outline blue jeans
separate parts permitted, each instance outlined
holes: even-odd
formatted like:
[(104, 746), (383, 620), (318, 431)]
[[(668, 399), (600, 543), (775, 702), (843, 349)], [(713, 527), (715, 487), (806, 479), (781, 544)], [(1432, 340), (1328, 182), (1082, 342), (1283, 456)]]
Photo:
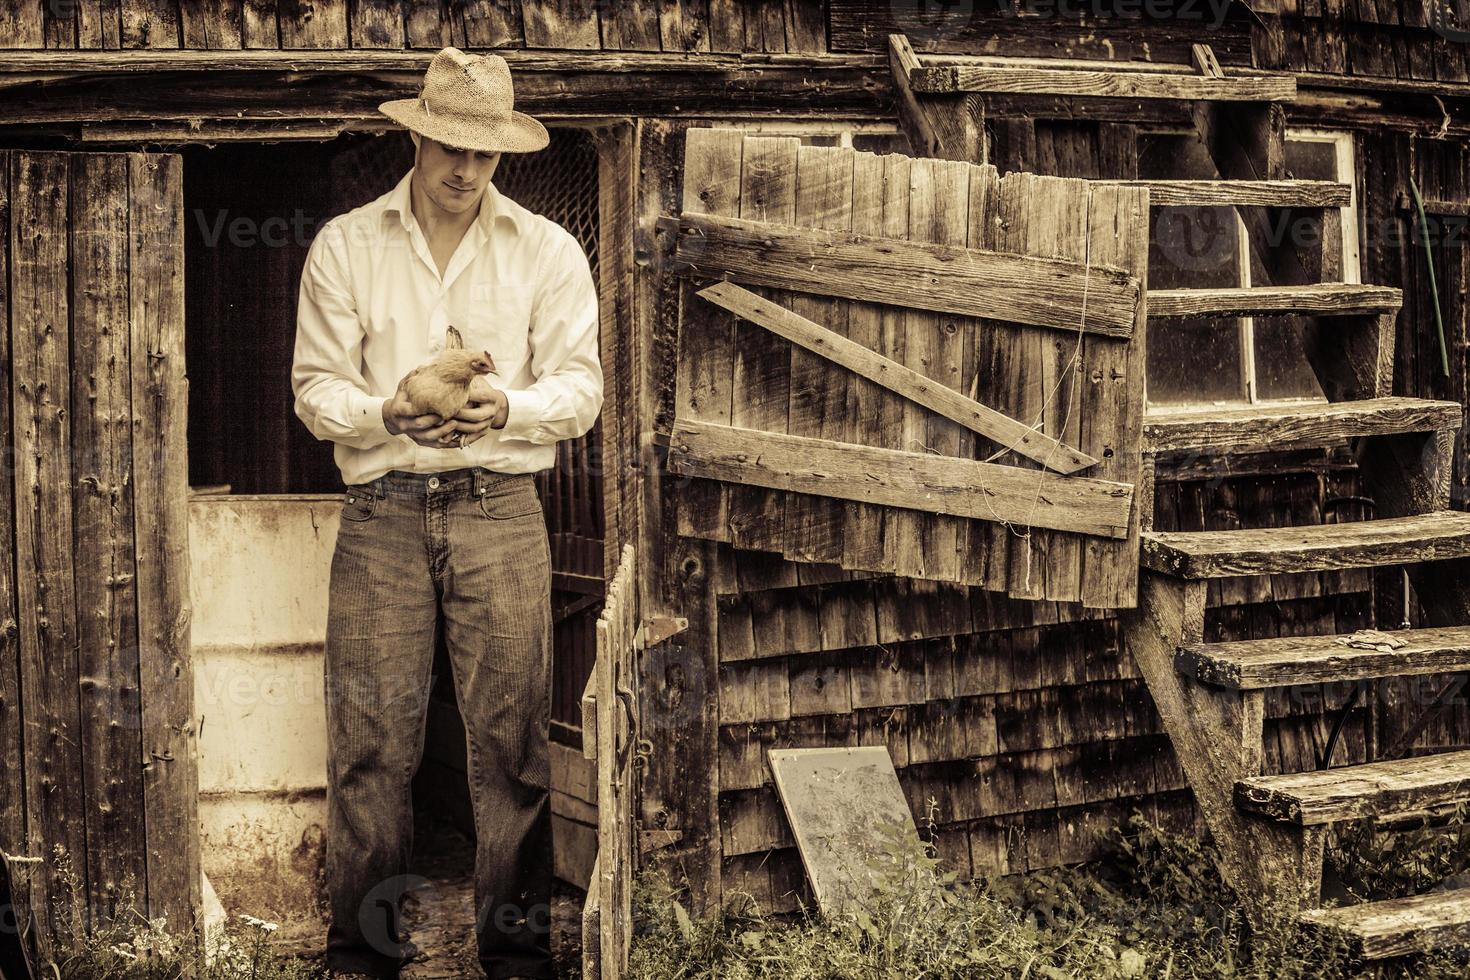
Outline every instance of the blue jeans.
[(550, 553), (541, 506), (532, 477), (467, 469), (438, 474), (393, 473), (346, 491), (331, 575), (326, 651), (328, 754), (327, 886), (331, 905), (327, 958), (330, 969), (395, 978), (404, 956), (398, 902), (418, 882), (407, 875), (413, 828), (410, 784), (422, 758), (436, 631), (443, 629), (468, 742), (468, 772), (477, 837), (475, 872), (478, 947), (489, 978), (551, 978), (550, 935), (551, 840), (548, 739), (551, 681)]

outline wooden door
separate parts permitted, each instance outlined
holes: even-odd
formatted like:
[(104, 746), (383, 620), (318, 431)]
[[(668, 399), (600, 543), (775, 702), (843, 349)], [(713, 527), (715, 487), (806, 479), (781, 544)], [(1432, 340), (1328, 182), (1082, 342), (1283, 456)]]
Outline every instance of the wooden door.
[[(0, 672), (0, 849), (42, 859), (29, 896), (33, 910), (60, 904), (74, 915), (108, 916), (126, 902), (179, 928), (190, 922), (199, 898), (196, 736), (189, 640), (181, 158), (169, 155), (0, 152), (0, 213), (5, 220), (4, 319), (0, 424), (14, 450), (0, 493), (0, 520), (14, 548), (0, 570), (0, 617), (5, 624)], [(35, 923), (43, 957), (52, 934), (72, 923), (58, 920)], [(60, 874), (64, 862), (78, 888), (70, 889)]]
[(780, 553), (789, 559), (976, 585), (1022, 597), (1118, 608), (1134, 604), (1142, 496), (1142, 426), (1148, 198), (1146, 189), (1024, 174), (999, 175), (993, 167), (801, 144), (800, 140), (705, 128), (687, 134), (682, 214), (677, 221), (676, 265), (688, 276), (681, 295), (676, 417), (669, 459), (670, 469), (693, 479), (680, 488), (680, 534)]
[(584, 753), (596, 760), (598, 784), (598, 853), (583, 914), (584, 980), (618, 980), (626, 974), (632, 937), (632, 888), (637, 869), (635, 810), (637, 795), (635, 758), (638, 739), (637, 718), (636, 650), (640, 629), (635, 551), (630, 544), (624, 548), (597, 627), (597, 660), (583, 700)]

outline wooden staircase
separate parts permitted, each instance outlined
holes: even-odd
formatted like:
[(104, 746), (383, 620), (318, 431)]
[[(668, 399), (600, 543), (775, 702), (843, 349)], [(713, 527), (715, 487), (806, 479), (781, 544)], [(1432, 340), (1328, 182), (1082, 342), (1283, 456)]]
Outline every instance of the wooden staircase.
[[(1393, 339), (1402, 298), (1398, 288), (1331, 281), (1341, 257), (1275, 239), (1269, 209), (1323, 212), (1350, 203), (1348, 184), (1286, 179), (1284, 102), (1295, 97), (1295, 79), (1239, 71), (1226, 78), (1206, 46), (1195, 46), (1196, 67), (1039, 63), (997, 58), (920, 59), (901, 36), (889, 42), (901, 122), (918, 152), (969, 160), (984, 149), (978, 94), (1014, 92), (1088, 98), (1157, 98), (1189, 103), (1197, 132), (1219, 171), (1217, 180), (1117, 182), (1150, 188), (1151, 206), (1235, 206), (1251, 249), (1254, 288), (1160, 289), (1148, 293), (1149, 318), (1286, 317), (1302, 331), (1304, 348), (1327, 402), (1148, 414), (1144, 423), (1144, 455), (1233, 455), (1347, 445), (1357, 456), (1364, 493), (1374, 498), (1377, 519), (1350, 524), (1143, 534), (1138, 606), (1122, 613), (1123, 632), (1222, 855), (1222, 871), (1257, 919), (1282, 912), (1351, 936), (1366, 959), (1383, 959), (1470, 938), (1470, 889), (1329, 909), (1319, 909), (1325, 834), (1335, 822), (1414, 816), (1470, 799), (1470, 752), (1456, 752), (1292, 774), (1262, 776), (1265, 691), (1274, 688), (1470, 669), (1470, 514), (1448, 509), (1453, 436), (1465, 413), (1459, 403), (1391, 396)], [(1431, 626), (1389, 634), (1403, 645), (1386, 651), (1348, 646), (1345, 637), (1312, 636), (1225, 643), (1205, 643), (1206, 584), (1218, 577), (1405, 566)]]

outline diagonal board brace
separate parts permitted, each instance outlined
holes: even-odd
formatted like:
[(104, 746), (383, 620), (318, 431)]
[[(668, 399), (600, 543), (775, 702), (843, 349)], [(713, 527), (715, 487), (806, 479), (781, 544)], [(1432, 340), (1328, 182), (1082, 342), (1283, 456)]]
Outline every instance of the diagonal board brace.
[(685, 269), (713, 278), (725, 277), (749, 284), (1062, 330), (1074, 334), (1081, 328), (1089, 334), (1127, 339), (1133, 332), (1143, 289), (1138, 277), (1114, 267), (1002, 252), (829, 231), (686, 212), (677, 220), (676, 262)]
[(1021, 422), (980, 403), (901, 364), (733, 283), (721, 282), (698, 292), (701, 297), (818, 355), (994, 441), (1058, 473), (1071, 474), (1095, 465), (1097, 460)]
[(675, 421), (668, 460), (670, 471), (683, 475), (987, 521), (1045, 528), (1118, 539), (1127, 536), (1134, 497), (1134, 485), (931, 454), (894, 450), (699, 421), (679, 419)]

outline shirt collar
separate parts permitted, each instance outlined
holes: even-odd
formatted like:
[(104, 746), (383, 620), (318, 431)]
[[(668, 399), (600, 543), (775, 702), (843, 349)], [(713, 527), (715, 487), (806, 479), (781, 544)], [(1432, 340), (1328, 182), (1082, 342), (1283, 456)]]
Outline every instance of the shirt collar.
[[(519, 217), (509, 200), (491, 183), (483, 197), (477, 222), (488, 235), (498, 220), (502, 220), (513, 231), (520, 232), (521, 228)], [(384, 214), (395, 215), (402, 228), (408, 230), (411, 215), (411, 184), (416, 168), (412, 168), (388, 194)]]

